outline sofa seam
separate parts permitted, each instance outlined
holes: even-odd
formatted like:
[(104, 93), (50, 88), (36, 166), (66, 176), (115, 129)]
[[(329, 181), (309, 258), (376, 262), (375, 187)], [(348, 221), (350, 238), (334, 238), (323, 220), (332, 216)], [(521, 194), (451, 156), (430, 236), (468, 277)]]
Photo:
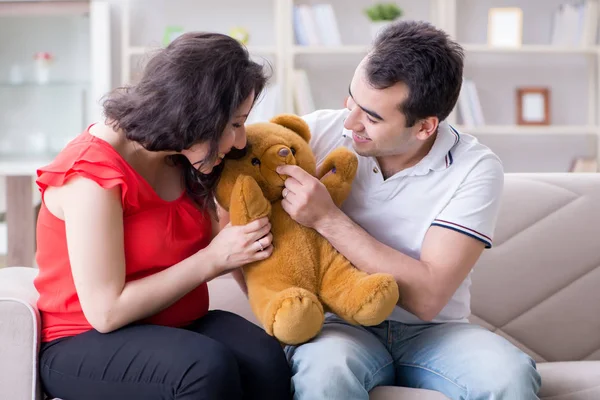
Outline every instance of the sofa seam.
[[(532, 306), (513, 317), (508, 321), (500, 326), (496, 327), (496, 329), (500, 329), (507, 333), (509, 333), (504, 328), (511, 324), (518, 319), (537, 308), (568, 288), (579, 281), (595, 271), (600, 268), (600, 261), (594, 263), (592, 267), (568, 282), (563, 285), (557, 289), (553, 290), (551, 294), (543, 299), (537, 302)], [(593, 350), (591, 354), (596, 350)]]

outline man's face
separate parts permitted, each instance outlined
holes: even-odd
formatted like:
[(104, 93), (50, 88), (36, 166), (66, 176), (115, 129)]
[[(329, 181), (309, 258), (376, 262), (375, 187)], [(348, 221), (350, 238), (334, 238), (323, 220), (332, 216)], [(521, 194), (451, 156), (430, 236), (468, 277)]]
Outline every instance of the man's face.
[(398, 109), (398, 105), (403, 103), (408, 96), (408, 87), (402, 83), (398, 83), (386, 89), (375, 89), (369, 83), (365, 73), (363, 61), (356, 70), (349, 89), (350, 93), (346, 105), (350, 112), (344, 124), (345, 128), (353, 132), (353, 147), (359, 155), (371, 157), (381, 157), (402, 154), (420, 146), (415, 134), (418, 128), (414, 127), (410, 128), (406, 127), (406, 120), (402, 112)]

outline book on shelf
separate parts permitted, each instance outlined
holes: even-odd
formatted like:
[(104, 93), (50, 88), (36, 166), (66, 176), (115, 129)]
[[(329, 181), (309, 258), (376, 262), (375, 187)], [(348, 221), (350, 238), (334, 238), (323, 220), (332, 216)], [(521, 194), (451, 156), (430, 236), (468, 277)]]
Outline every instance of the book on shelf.
[(551, 34), (551, 44), (557, 46), (579, 46), (583, 47), (596, 45), (597, 41), (599, 10), (599, 0), (585, 0), (576, 3), (572, 2), (567, 2), (562, 4), (554, 11), (553, 16)]
[(294, 72), (293, 95), (294, 103), (294, 112), (298, 115), (305, 115), (312, 112), (316, 109), (310, 86), (307, 71), (300, 69), (296, 69)]
[(293, 24), (296, 42), (300, 46), (318, 46), (322, 45), (329, 46), (337, 46), (341, 45), (341, 38), (336, 17), (332, 5), (327, 3), (320, 3), (311, 5), (303, 4), (295, 5), (293, 9)]
[(469, 127), (480, 126), (485, 125), (485, 120), (477, 89), (475, 84), (472, 80), (464, 78), (462, 84), (458, 100), (458, 108), (462, 121), (462, 125)]
[(266, 122), (278, 114), (282, 113), (281, 85), (275, 83), (267, 86), (263, 91), (253, 107), (250, 114), (247, 119), (246, 124), (251, 124), (257, 122)]

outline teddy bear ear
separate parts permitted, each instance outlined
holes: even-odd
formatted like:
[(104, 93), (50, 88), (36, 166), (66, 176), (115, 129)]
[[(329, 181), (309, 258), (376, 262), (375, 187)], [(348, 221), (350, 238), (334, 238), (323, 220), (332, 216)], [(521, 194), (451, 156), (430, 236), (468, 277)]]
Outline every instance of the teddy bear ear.
[(269, 122), (283, 126), (295, 132), (307, 142), (309, 142), (311, 138), (310, 130), (308, 124), (300, 117), (296, 115), (292, 114), (281, 114), (272, 118)]

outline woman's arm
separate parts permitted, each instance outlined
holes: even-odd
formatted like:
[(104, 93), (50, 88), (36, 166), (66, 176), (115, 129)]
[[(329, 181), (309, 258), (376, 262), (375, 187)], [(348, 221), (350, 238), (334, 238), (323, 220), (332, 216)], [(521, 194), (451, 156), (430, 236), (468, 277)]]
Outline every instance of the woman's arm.
[[(92, 326), (101, 333), (109, 332), (133, 322), (150, 316), (168, 307), (200, 284), (210, 279), (215, 272), (215, 266), (210, 254), (206, 249), (199, 254), (184, 260), (173, 267), (139, 280), (125, 283), (125, 260), (123, 226), (123, 213), (120, 188), (104, 189), (91, 180), (83, 178), (74, 178), (62, 187), (49, 189), (46, 195), (50, 201), (50, 194), (61, 209), (65, 224), (68, 251), (74, 282), (84, 314)], [(201, 259), (204, 265), (199, 265)]]
[(46, 201), (53, 200), (58, 204), (65, 223), (68, 251), (74, 281), (84, 314), (92, 326), (101, 333), (110, 332), (138, 320), (151, 316), (170, 306), (199, 285), (248, 262), (268, 257), (271, 251), (259, 254), (255, 240), (267, 235), (262, 241), (263, 246), (270, 246), (270, 224), (263, 220), (222, 232), (209, 246), (177, 264), (158, 273), (133, 281), (125, 282), (126, 275), (123, 226), (123, 215), (120, 188), (104, 189), (91, 180), (77, 177), (60, 187), (50, 189), (46, 194)]

